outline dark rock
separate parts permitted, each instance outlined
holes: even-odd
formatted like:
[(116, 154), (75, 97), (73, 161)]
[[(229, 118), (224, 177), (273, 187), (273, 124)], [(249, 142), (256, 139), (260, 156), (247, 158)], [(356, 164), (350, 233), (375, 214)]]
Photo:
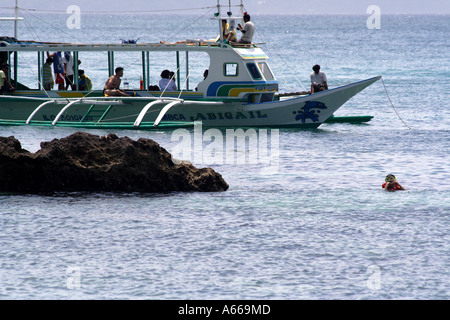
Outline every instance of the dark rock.
[(174, 163), (170, 153), (153, 140), (140, 138), (137, 142), (127, 137), (120, 138), (114, 134), (101, 137), (81, 131), (64, 138), (41, 143), (41, 149), (35, 153), (31, 153), (23, 149), (19, 141), (13, 137), (0, 137), (0, 191), (33, 193), (61, 191), (100, 191), (145, 192), (193, 191), (225, 191), (229, 187), (220, 174), (209, 168), (198, 169), (189, 163)]

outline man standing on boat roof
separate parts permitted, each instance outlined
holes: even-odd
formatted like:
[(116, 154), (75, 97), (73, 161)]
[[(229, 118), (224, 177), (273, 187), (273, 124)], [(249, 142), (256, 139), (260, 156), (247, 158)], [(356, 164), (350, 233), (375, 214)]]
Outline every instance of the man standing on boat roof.
[(314, 65), (313, 68), (313, 74), (312, 72), (310, 76), (311, 82), (311, 93), (313, 93), (321, 91), (328, 90), (327, 78), (325, 74), (325, 73), (320, 71), (320, 65)]
[(120, 89), (121, 77), (123, 76), (124, 70), (122, 67), (117, 67), (115, 70), (115, 75), (110, 76), (106, 82), (104, 87), (103, 92), (105, 96), (131, 96), (131, 95)]
[(239, 23), (237, 29), (241, 31), (243, 34), (240, 40), (237, 41), (237, 43), (242, 44), (251, 44), (254, 32), (254, 27), (255, 29), (253, 22), (250, 21), (250, 15), (246, 13), (244, 15), (244, 21), (245, 23), (243, 28)]

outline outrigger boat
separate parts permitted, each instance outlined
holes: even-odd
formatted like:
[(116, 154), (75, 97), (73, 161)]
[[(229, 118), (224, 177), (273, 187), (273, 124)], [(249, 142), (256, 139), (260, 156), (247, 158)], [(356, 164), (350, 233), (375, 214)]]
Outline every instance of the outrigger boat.
[[(199, 120), (204, 127), (274, 127), (315, 128), (328, 121), (341, 122), (347, 120), (342, 118), (333, 118), (333, 114), (350, 98), (381, 78), (378, 76), (313, 94), (280, 96), (278, 92), (278, 82), (268, 63), (268, 58), (259, 44), (241, 45), (231, 45), (223, 39), (221, 29), (221, 19), (236, 20), (241, 19), (243, 8), (241, 1), (241, 13), (240, 17), (222, 16), (219, 0), (214, 18), (219, 22), (220, 37), (219, 41), (187, 40), (182, 43), (149, 43), (93, 44), (51, 43), (21, 42), (10, 38), (0, 42), (0, 59), (14, 66), (13, 70), (16, 92), (0, 95), (0, 125), (31, 125), (64, 126), (84, 128), (115, 128), (142, 129), (191, 126)], [(73, 52), (75, 65), (73, 78), (78, 79), (78, 55), (83, 52), (107, 52), (109, 76), (114, 74), (114, 52), (141, 52), (143, 88), (149, 88), (149, 58), (151, 53), (164, 51), (176, 53), (177, 58), (184, 52), (187, 58), (190, 52), (206, 52), (210, 59), (207, 78), (200, 82), (195, 90), (166, 91), (130, 90), (136, 94), (130, 97), (104, 96), (102, 90), (84, 91), (45, 91), (42, 86), (44, 58), (45, 52), (68, 51)], [(21, 86), (17, 79), (17, 57), (19, 52), (36, 52), (38, 57), (39, 88), (31, 89)], [(348, 118), (349, 122), (370, 121), (370, 116)], [(176, 80), (180, 81), (179, 72)], [(185, 74), (189, 74), (188, 66)]]

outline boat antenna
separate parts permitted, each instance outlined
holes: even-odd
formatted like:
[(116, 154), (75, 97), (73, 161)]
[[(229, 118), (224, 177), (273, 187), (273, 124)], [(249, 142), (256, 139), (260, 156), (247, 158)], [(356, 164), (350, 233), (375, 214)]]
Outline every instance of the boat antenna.
[(243, 17), (244, 13), (244, 9), (243, 0), (241, 0), (240, 3), (240, 16)]
[(220, 0), (217, 0), (217, 13), (214, 15), (220, 19), (218, 19), (219, 27), (219, 41), (222, 45), (223, 42), (223, 39), (222, 24), (220, 17), (221, 17), (220, 2)]

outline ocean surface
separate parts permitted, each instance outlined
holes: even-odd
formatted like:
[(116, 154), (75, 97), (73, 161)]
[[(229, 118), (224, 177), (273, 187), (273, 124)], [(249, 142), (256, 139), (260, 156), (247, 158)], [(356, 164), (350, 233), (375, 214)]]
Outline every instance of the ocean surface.
[[(63, 193), (39, 195), (0, 194), (0, 299), (408, 299), (450, 299), (449, 227), (450, 223), (450, 15), (381, 15), (381, 29), (369, 29), (366, 22), (369, 15), (290, 16), (252, 15), (256, 28), (254, 42), (260, 42), (279, 81), (281, 93), (307, 90), (312, 66), (320, 63), (331, 88), (381, 74), (393, 104), (389, 100), (382, 82), (378, 81), (346, 103), (335, 115), (373, 115), (368, 124), (324, 124), (313, 130), (268, 130), (267, 134), (278, 139), (270, 145), (271, 163), (244, 157), (248, 148), (232, 148), (230, 153), (243, 161), (216, 161), (210, 164), (204, 150), (194, 150), (183, 157), (199, 167), (210, 166), (220, 173), (230, 186), (229, 191), (217, 193), (116, 194), (112, 193)], [(212, 10), (186, 16), (81, 13), (81, 29), (69, 29), (66, 24), (69, 14), (25, 11), (20, 14), (27, 20), (20, 23), (19, 38), (24, 40), (120, 43), (120, 39), (137, 39), (141, 42), (153, 42), (216, 38), (217, 23), (211, 20)], [(37, 152), (42, 141), (65, 137), (78, 130), (68, 128), (0, 127), (0, 136), (15, 136), (28, 151)], [(97, 88), (101, 88), (107, 77), (107, 55), (80, 54), (81, 66)], [(177, 132), (116, 130), (116, 135), (152, 139), (171, 152), (178, 148)], [(140, 54), (116, 54), (116, 65), (122, 65), (132, 87), (138, 87), (141, 66)], [(31, 54), (20, 54), (19, 82), (37, 87), (37, 58)], [(151, 55), (151, 82), (157, 83), (162, 69), (176, 70), (176, 56)], [(190, 86), (194, 87), (209, 64), (207, 55), (190, 56), (191, 69)], [(387, 173), (393, 173), (407, 190), (391, 193), (382, 191), (381, 186)], [(2, 23), (0, 34), (12, 35), (12, 25)], [(267, 132), (256, 130), (261, 147)], [(85, 130), (100, 135), (111, 133), (106, 130)], [(182, 69), (180, 79), (184, 82), (186, 77)]]

